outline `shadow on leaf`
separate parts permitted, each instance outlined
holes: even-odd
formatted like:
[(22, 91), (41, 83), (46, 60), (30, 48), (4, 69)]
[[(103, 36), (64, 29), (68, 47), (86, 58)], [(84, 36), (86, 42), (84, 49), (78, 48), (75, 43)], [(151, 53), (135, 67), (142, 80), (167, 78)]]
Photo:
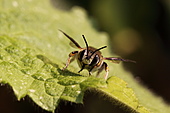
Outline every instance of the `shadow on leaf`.
[[(49, 59), (46, 57), (42, 55), (37, 55), (37, 58), (41, 60), (46, 64), (49, 64), (58, 69), (56, 70), (58, 71), (60, 75), (67, 76), (82, 76), (82, 75), (74, 73), (68, 70), (67, 69), (63, 71), (64, 70), (60, 69), (58, 65), (54, 63)], [(55, 76), (54, 75), (54, 77), (55, 77)]]

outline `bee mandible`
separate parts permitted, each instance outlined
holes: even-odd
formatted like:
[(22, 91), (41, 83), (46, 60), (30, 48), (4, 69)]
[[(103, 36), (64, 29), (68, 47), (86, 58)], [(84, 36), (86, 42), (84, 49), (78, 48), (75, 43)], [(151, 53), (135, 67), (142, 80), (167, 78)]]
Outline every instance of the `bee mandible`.
[(109, 70), (108, 66), (106, 62), (104, 62), (104, 60), (108, 60), (114, 63), (120, 63), (122, 61), (127, 62), (131, 62), (135, 63), (135, 61), (126, 59), (123, 59), (119, 57), (103, 57), (101, 52), (100, 51), (100, 50), (105, 48), (108, 46), (104, 46), (97, 49), (93, 47), (89, 46), (88, 45), (88, 44), (84, 35), (82, 35), (83, 38), (86, 46), (87, 47), (83, 48), (72, 38), (64, 32), (62, 30), (58, 30), (60, 31), (71, 41), (70, 45), (79, 49), (79, 51), (74, 51), (69, 54), (69, 57), (64, 68), (61, 70), (65, 70), (68, 67), (70, 63), (74, 61), (76, 58), (77, 60), (77, 62), (80, 68), (81, 69), (77, 72), (80, 73), (83, 69), (87, 69), (89, 73), (90, 76), (92, 74), (90, 73), (97, 71), (96, 77), (98, 77), (100, 73), (104, 70), (106, 71), (106, 75), (105, 73), (104, 78), (106, 80), (108, 76)]

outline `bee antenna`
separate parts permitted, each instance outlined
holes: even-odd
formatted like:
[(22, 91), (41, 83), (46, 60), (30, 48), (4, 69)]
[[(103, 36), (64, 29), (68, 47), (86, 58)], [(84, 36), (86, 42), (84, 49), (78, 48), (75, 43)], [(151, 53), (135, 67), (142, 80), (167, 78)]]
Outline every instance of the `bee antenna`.
[(88, 58), (89, 60), (93, 54), (98, 51), (107, 47), (108, 46), (104, 46), (100, 48), (95, 50)]
[(86, 40), (84, 35), (82, 35), (83, 38), (85, 42), (87, 50), (87, 57), (88, 55), (88, 44)]

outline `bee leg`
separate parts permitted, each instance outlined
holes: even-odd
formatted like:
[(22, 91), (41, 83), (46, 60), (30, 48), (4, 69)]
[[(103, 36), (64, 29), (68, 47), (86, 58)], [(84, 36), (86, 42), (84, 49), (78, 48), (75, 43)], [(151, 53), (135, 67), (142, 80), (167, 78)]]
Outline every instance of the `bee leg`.
[(104, 62), (106, 74), (105, 73), (104, 79), (107, 80), (109, 72), (109, 68), (107, 64), (107, 63)]
[(96, 77), (99, 77), (100, 73), (103, 71), (104, 67), (103, 63), (102, 65), (98, 70), (97, 75), (96, 73)]
[(77, 72), (79, 73), (84, 69), (85, 65), (86, 64), (83, 64), (81, 69), (79, 69), (81, 70)]
[(69, 57), (64, 68), (61, 70), (65, 70), (71, 62), (75, 60), (75, 57), (78, 52), (79, 51), (74, 51), (70, 53), (69, 56)]
[(100, 68), (97, 73), (96, 77), (100, 76), (99, 75), (103, 70), (104, 68), (106, 72), (106, 73), (104, 77), (105, 81), (107, 79), (109, 70), (107, 63), (103, 62), (102, 66)]
[(95, 67), (94, 65), (89, 71), (89, 75), (92, 75), (92, 71)]

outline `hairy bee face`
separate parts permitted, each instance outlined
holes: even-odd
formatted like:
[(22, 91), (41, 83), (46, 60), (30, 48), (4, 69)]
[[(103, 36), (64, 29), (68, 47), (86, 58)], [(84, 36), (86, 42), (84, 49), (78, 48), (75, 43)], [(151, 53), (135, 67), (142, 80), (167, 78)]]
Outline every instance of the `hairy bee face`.
[(99, 62), (100, 58), (98, 58), (102, 55), (99, 56), (99, 55), (95, 53), (94, 55), (93, 53), (95, 49), (91, 47), (88, 47), (88, 51), (87, 49), (83, 49), (85, 50), (79, 52), (79, 56), (78, 59), (82, 62), (87, 65), (92, 65)]
[(80, 68), (87, 69), (89, 71), (93, 71), (95, 70), (102, 65), (103, 61), (102, 57), (103, 58), (100, 52), (101, 51), (95, 52), (96, 49), (92, 47), (88, 47), (88, 49), (85, 49), (79, 52), (77, 56), (77, 61), (79, 65)]
[(83, 49), (85, 50), (79, 52), (79, 56), (78, 60), (79, 60), (85, 64), (88, 65), (92, 62), (92, 58), (90, 58), (88, 57), (89, 51), (88, 53), (87, 49)]

